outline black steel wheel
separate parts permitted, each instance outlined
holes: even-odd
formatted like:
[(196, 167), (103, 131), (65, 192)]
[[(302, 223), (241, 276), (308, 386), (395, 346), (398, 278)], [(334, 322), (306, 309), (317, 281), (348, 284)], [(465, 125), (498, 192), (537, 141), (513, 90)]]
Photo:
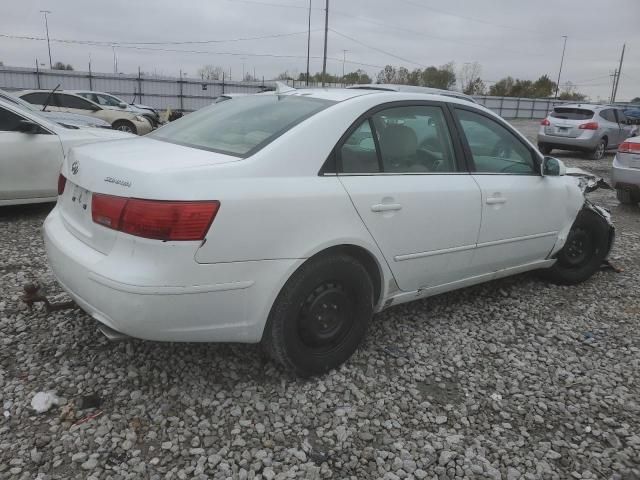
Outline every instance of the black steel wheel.
[(287, 369), (303, 377), (320, 374), (338, 366), (348, 359), (355, 351), (365, 335), (373, 313), (373, 286), (366, 268), (355, 259), (344, 253), (318, 256), (309, 260), (296, 271), (283, 287), (272, 308), (265, 329), (262, 342), (269, 355)]

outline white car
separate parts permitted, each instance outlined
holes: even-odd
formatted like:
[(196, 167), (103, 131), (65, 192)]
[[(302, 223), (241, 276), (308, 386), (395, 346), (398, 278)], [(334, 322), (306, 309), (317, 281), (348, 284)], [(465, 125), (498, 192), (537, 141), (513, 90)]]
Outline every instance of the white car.
[(145, 135), (153, 130), (151, 123), (143, 116), (134, 112), (123, 110), (109, 108), (105, 108), (87, 99), (73, 93), (64, 91), (27, 90), (14, 93), (24, 100), (35, 105), (46, 107), (46, 111), (73, 113), (94, 116), (110, 123), (113, 129), (140, 135)]
[(20, 204), (48, 202), (56, 201), (60, 169), (65, 155), (72, 146), (93, 142), (116, 139), (131, 138), (132, 135), (108, 129), (96, 128), (80, 128), (70, 125), (64, 126), (18, 104), (0, 100), (0, 206)]
[(613, 186), (616, 190), (618, 200), (624, 204), (636, 204), (640, 202), (640, 136), (628, 138), (620, 145), (612, 164), (611, 177)]
[(575, 178), (567, 176), (560, 160), (542, 157), (536, 148), (498, 116), (476, 104), (447, 96), (354, 89), (290, 91), (248, 96), (201, 109), (140, 139), (74, 148), (63, 165), (61, 180), (65, 187), (44, 225), (46, 250), (53, 272), (78, 305), (100, 322), (109, 337), (123, 335), (158, 341), (262, 342), (275, 359), (301, 376), (322, 373), (348, 359), (365, 335), (373, 313), (398, 304), (525, 271), (543, 269), (555, 281), (570, 284), (586, 280), (597, 270), (610, 249), (614, 231), (605, 212), (587, 202)]
[(138, 114), (146, 118), (155, 129), (159, 124), (159, 114), (151, 107), (139, 104), (129, 104), (122, 99), (111, 94), (102, 92), (78, 90), (66, 90), (89, 100), (107, 109), (124, 110)]

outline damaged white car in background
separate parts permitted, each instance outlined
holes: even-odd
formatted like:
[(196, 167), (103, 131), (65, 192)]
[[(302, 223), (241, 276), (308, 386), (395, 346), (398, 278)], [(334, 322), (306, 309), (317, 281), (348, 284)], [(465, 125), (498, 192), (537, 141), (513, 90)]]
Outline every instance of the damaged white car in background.
[(262, 342), (269, 354), (287, 368), (303, 376), (321, 373), (347, 361), (365, 336), (373, 314), (393, 305), (535, 269), (552, 281), (569, 285), (585, 281), (599, 268), (612, 246), (614, 230), (607, 213), (586, 201), (578, 182), (558, 159), (542, 156), (535, 147), (500, 117), (472, 102), (440, 95), (351, 89), (297, 90), (281, 87), (273, 94), (246, 96), (197, 111), (142, 138), (72, 149), (62, 168), (58, 204), (45, 221), (44, 236), (51, 270), (78, 305), (99, 322), (109, 336), (129, 336), (158, 341)]

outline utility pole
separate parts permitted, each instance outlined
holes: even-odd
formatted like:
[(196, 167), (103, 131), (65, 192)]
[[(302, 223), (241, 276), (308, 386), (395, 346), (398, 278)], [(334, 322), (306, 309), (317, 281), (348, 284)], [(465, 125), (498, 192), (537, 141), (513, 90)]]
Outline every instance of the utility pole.
[(621, 54), (618, 70), (617, 71), (617, 75), (614, 84), (614, 88), (612, 98), (612, 103), (615, 103), (616, 98), (620, 79), (623, 62), (626, 45), (627, 44), (623, 44), (623, 48)]
[(346, 53), (349, 51), (345, 49), (343, 49), (343, 57), (342, 74), (343, 82), (344, 84), (345, 71)]
[(329, 0), (326, 0), (325, 19), (325, 28), (324, 47), (323, 62), (322, 83), (322, 87), (325, 87), (326, 68), (327, 56), (327, 51), (328, 29), (329, 7)]
[(117, 57), (115, 47), (115, 45), (112, 45), (113, 55), (113, 62), (114, 74), (117, 74), (117, 68), (118, 70), (117, 63)]
[(557, 100), (558, 99), (558, 95), (560, 83), (560, 81), (563, 65), (567, 40), (568, 37), (565, 35), (563, 36), (564, 40), (560, 66), (558, 76), (556, 88), (555, 95), (554, 99)]
[(612, 88), (611, 93), (609, 99), (609, 103), (613, 103), (614, 93), (617, 79), (618, 71), (616, 70), (614, 70), (613, 74), (610, 74), (610, 78), (611, 76), (613, 80), (612, 83)]
[(39, 12), (44, 14), (46, 31), (48, 50), (49, 57), (50, 63), (50, 69), (52, 69), (52, 59), (51, 55), (50, 42), (48, 26), (48, 22), (47, 15), (53, 12), (46, 10), (42, 10)]
[(307, 52), (306, 75), (306, 86), (310, 85), (309, 84), (310, 66), (310, 44), (311, 22), (311, 16), (312, 4), (312, 0), (309, 0), (308, 23), (308, 31)]

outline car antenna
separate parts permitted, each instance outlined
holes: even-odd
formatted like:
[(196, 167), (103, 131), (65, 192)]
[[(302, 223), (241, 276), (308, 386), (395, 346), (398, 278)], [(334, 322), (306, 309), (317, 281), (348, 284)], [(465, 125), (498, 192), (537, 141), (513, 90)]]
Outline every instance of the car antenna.
[(45, 110), (49, 103), (51, 99), (53, 94), (60, 86), (60, 84), (59, 84), (53, 89), (52, 89), (48, 96), (46, 101), (45, 102), (41, 111), (45, 111)]

